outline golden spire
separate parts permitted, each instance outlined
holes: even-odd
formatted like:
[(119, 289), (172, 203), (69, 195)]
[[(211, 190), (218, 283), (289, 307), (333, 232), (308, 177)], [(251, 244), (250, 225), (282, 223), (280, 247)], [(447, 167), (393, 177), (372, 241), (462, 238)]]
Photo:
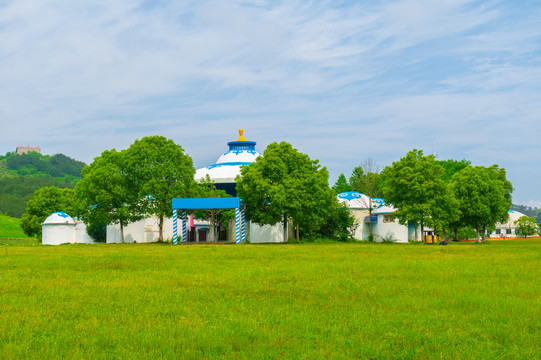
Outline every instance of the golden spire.
[(243, 136), (243, 129), (239, 129), (239, 139), (238, 137), (237, 141), (246, 141), (246, 140)]

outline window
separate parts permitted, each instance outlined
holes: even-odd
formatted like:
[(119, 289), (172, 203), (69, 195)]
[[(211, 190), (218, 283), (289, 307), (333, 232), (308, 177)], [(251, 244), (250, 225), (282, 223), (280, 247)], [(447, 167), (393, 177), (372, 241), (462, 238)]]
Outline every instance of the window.
[(512, 233), (511, 229), (506, 229), (506, 234), (509, 235)]
[(389, 215), (383, 215), (383, 222), (387, 223), (391, 222), (394, 222), (394, 218), (392, 214), (387, 214)]
[(501, 229), (496, 229), (495, 233), (496, 235), (500, 235), (501, 233)]

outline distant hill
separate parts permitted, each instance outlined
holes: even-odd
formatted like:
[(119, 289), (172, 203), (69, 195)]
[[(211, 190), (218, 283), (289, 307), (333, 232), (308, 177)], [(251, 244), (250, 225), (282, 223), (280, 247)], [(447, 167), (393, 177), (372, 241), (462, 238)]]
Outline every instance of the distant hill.
[(19, 218), (25, 210), (27, 202), (35, 191), (42, 187), (49, 186), (66, 187), (73, 188), (77, 182), (81, 179), (81, 171), (86, 163), (75, 160), (63, 154), (49, 155), (45, 155), (35, 152), (20, 155), (9, 152), (5, 155), (0, 157), (0, 212), (10, 216)]

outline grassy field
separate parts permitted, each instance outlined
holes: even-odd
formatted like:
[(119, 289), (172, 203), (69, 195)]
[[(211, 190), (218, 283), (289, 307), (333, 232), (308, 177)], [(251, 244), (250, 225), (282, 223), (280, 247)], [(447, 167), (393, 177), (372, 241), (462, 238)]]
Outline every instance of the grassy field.
[(4, 215), (0, 213), (0, 239), (8, 237), (13, 238), (29, 238), (23, 231), (19, 224), (21, 219)]
[(446, 246), (379, 244), (229, 245), (202, 245), (180, 246), (150, 244), (45, 246), (25, 244), (0, 247), (0, 358), (5, 359), (35, 358), (39, 359), (198, 358), (273, 359), (365, 358), (370, 359), (541, 359), (541, 240), (512, 240), (481, 245), (466, 243)]

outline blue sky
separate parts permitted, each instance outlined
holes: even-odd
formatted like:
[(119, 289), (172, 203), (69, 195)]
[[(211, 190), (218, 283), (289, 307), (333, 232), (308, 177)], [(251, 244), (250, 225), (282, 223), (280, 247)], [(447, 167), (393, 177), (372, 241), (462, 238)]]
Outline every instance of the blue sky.
[(501, 165), (515, 187), (514, 202), (541, 207), (541, 147), (540, 143), (541, 119), (541, 3), (534, 1), (403, 0), (399, 1), (104, 1), (0, 1), (0, 153), (13, 151), (18, 144), (39, 145), (47, 154), (63, 153), (88, 163), (106, 149), (128, 147), (136, 138), (157, 134), (170, 137), (185, 148), (198, 168), (213, 163), (226, 148), (226, 142), (237, 138), (237, 128), (244, 128), (246, 139), (257, 141), (260, 152), (271, 142), (285, 140), (328, 167), (332, 183), (342, 171), (348, 176), (354, 166), (371, 157), (382, 169), (415, 148), (436, 154), (439, 159), (470, 159), (474, 165)]

